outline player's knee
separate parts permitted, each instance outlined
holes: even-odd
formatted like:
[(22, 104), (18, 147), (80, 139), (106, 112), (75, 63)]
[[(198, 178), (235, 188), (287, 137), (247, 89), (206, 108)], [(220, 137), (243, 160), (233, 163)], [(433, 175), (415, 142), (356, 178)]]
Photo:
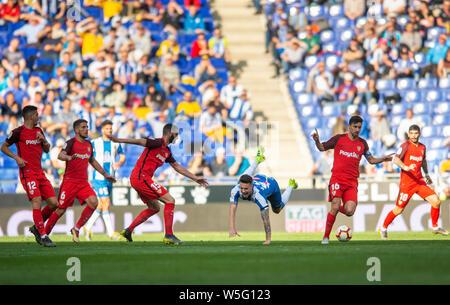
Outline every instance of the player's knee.
[(353, 216), (353, 215), (355, 211), (354, 209), (350, 209), (345, 211), (346, 212), (346, 216)]

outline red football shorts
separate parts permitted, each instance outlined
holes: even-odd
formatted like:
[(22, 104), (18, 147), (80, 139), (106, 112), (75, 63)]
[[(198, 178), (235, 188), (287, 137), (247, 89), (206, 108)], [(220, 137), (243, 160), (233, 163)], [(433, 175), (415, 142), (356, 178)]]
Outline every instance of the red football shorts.
[(405, 185), (400, 187), (399, 194), (397, 198), (396, 205), (397, 206), (401, 208), (404, 208), (408, 203), (412, 196), (417, 193), (420, 197), (424, 199), (432, 195), (436, 195), (435, 191), (429, 187), (429, 186), (424, 183), (415, 183), (417, 184)]
[(80, 203), (82, 205), (86, 203), (85, 201), (88, 197), (92, 196), (96, 196), (95, 192), (92, 188), (88, 181), (80, 180), (76, 181), (72, 180), (63, 179), (63, 181), (60, 188), (58, 200), (59, 205), (57, 206), (60, 208), (67, 208), (72, 206), (76, 198)]
[(149, 178), (141, 179), (130, 177), (130, 184), (136, 191), (143, 202), (146, 203), (159, 198), (163, 196), (169, 192), (163, 187), (156, 182)]
[(357, 204), (358, 190), (358, 183), (351, 180), (346, 181), (332, 176), (330, 180), (328, 188), (329, 194), (328, 202), (332, 202), (333, 198), (338, 197), (342, 199), (343, 203), (349, 201), (353, 201)]
[(20, 181), (21, 181), (22, 185), (25, 190), (30, 201), (36, 197), (40, 197), (44, 200), (52, 197), (56, 197), (56, 195), (53, 187), (49, 181), (45, 176), (31, 176), (27, 177), (21, 177)]

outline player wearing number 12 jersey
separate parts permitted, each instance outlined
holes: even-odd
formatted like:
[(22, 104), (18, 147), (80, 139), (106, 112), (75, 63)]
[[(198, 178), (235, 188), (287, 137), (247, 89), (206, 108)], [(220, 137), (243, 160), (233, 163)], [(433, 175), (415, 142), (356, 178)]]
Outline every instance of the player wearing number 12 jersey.
[[(387, 239), (387, 228), (397, 215), (401, 214), (412, 196), (417, 193), (422, 198), (431, 204), (431, 210), (432, 232), (436, 234), (448, 235), (448, 232), (438, 226), (438, 222), (440, 211), (440, 201), (435, 191), (428, 186), (432, 181), (428, 173), (426, 157), (426, 146), (419, 142), (420, 132), (420, 127), (416, 125), (410, 125), (408, 133), (409, 140), (401, 145), (394, 159), (394, 163), (401, 168), (401, 174), (399, 194), (397, 198), (396, 206), (392, 211), (388, 213), (382, 226), (379, 230), (382, 239)], [(421, 168), (425, 173), (426, 182), (422, 175)]]
[(164, 187), (152, 180), (155, 170), (166, 162), (170, 164), (175, 171), (188, 178), (205, 187), (209, 186), (205, 179), (197, 177), (190, 172), (175, 160), (168, 146), (175, 141), (178, 135), (178, 129), (175, 125), (167, 124), (163, 128), (163, 133), (162, 138), (132, 139), (122, 139), (110, 134), (109, 138), (114, 142), (140, 145), (145, 147), (136, 164), (131, 174), (130, 179), (131, 186), (136, 190), (140, 198), (148, 207), (139, 214), (134, 220), (129, 227), (124, 229), (120, 234), (132, 243), (132, 233), (135, 227), (144, 222), (153, 215), (159, 212), (160, 208), (159, 200), (165, 204), (164, 209), (165, 235), (163, 240), (164, 244), (171, 244), (178, 245), (184, 243), (173, 234), (173, 216), (175, 203), (175, 199), (170, 195)]
[[(25, 106), (22, 111), (24, 121), (23, 125), (13, 130), (10, 135), (1, 146), (1, 151), (8, 156), (15, 160), (19, 168), (20, 175), (19, 175), (21, 183), (32, 205), (34, 226), (30, 227), (30, 232), (35, 235), (36, 242), (47, 247), (51, 247), (55, 245), (49, 238), (45, 232), (44, 227), (44, 223), (50, 216), (57, 207), (57, 202), (55, 192), (52, 185), (45, 176), (44, 172), (41, 165), (41, 160), (43, 151), (49, 153), (50, 145), (45, 138), (43, 132), (37, 125), (39, 121), (38, 109), (34, 106)], [(17, 155), (13, 153), (9, 147), (16, 143), (17, 151)], [(46, 200), (47, 204), (41, 212), (42, 200)]]
[(311, 135), (315, 142), (317, 148), (321, 151), (334, 149), (334, 159), (333, 163), (332, 174), (329, 185), (329, 202), (331, 202), (331, 207), (327, 216), (325, 232), (323, 237), (322, 244), (328, 244), (329, 240), (329, 236), (336, 218), (337, 213), (340, 212), (347, 216), (352, 216), (356, 210), (357, 202), (357, 194), (359, 171), (359, 164), (363, 155), (370, 164), (376, 164), (392, 160), (392, 155), (385, 156), (381, 158), (375, 158), (370, 152), (367, 142), (359, 136), (363, 120), (360, 116), (352, 116), (349, 121), (347, 133), (337, 135), (325, 142), (321, 143), (319, 137), (317, 130)]

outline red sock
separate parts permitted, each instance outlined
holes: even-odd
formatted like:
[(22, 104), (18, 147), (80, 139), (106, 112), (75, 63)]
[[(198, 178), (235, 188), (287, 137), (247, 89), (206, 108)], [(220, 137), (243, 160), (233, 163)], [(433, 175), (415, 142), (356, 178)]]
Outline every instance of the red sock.
[(88, 221), (92, 214), (95, 210), (95, 208), (93, 208), (89, 205), (86, 205), (86, 206), (82, 212), (82, 213), (76, 225), (75, 224), (75, 229), (79, 229), (78, 230)]
[(46, 224), (45, 228), (45, 232), (48, 236), (52, 230), (54, 226), (60, 217), (56, 212), (53, 212), (49, 218)]
[(394, 214), (393, 211), (390, 211), (386, 217), (383, 224), (383, 228), (385, 229), (389, 228), (388, 227), (395, 218), (397, 215)]
[(345, 210), (344, 205), (340, 205), (339, 212), (340, 212), (345, 215), (346, 215), (346, 211)]
[(44, 224), (44, 223), (40, 209), (33, 209), (32, 214), (33, 212), (33, 220), (35, 225), (41, 236), (45, 235)]
[(432, 225), (432, 227), (438, 227), (438, 221), (440, 212), (440, 208), (437, 208), (431, 207), (431, 212), (430, 210)]
[(50, 217), (53, 212), (53, 211), (48, 205), (44, 207), (41, 212), (42, 216), (44, 222)]
[(329, 212), (327, 216), (326, 227), (325, 231), (324, 238), (329, 238), (330, 233), (334, 224), (336, 217), (336, 215), (334, 215)]
[(166, 203), (164, 209), (164, 214), (165, 230), (165, 234), (171, 235), (173, 234), (172, 225), (173, 227), (173, 222), (174, 208), (175, 204), (173, 203)]
[(134, 220), (128, 228), (131, 232), (139, 225), (144, 222), (153, 215), (157, 213), (158, 211), (159, 210), (155, 210), (147, 208), (148, 209), (143, 210)]

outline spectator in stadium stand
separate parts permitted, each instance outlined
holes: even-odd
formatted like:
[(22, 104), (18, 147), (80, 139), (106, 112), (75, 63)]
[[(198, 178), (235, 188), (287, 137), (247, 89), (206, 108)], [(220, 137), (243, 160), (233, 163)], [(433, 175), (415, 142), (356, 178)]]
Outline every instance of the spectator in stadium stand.
[[(56, 29), (59, 22), (50, 26), (46, 26), (44, 30), (45, 34), (42, 42), (40, 48), (41, 46), (42, 52), (40, 58), (45, 59), (50, 59), (55, 62), (59, 59), (60, 53), (63, 49), (62, 37), (64, 32), (62, 32)], [(46, 70), (50, 73), (51, 71)], [(52, 30), (55, 29), (55, 31)]]
[(21, 114), (21, 111), (22, 107), (20, 107), (18, 103), (15, 100), (14, 95), (12, 92), (8, 92), (10, 93), (7, 93), (4, 99), (0, 99), (0, 110), (2, 115), (13, 116), (17, 117), (18, 119)]
[(306, 36), (301, 40), (306, 43), (308, 47), (306, 54), (307, 55), (313, 55), (318, 54), (321, 48), (319, 36), (313, 33), (312, 30), (312, 26), (308, 24), (305, 28)]
[[(127, 136), (130, 138), (135, 138), (137, 133), (137, 131), (135, 127), (135, 123), (133, 119), (131, 118), (130, 118), (125, 121), (127, 122), (121, 126), (120, 127), (118, 133), (118, 137)], [(127, 144), (124, 144), (124, 146), (127, 146)]]
[(164, 6), (160, 1), (154, 0), (145, 0), (141, 8), (143, 11), (141, 15), (142, 19), (149, 20), (155, 23), (159, 23), (162, 19), (165, 9), (164, 11)]
[(12, 38), (9, 43), (8, 47), (7, 48), (3, 50), (2, 55), (2, 62), (1, 60), (2, 65), (6, 70), (10, 72), (14, 70), (13, 69), (12, 66), (17, 63), (19, 64), (21, 74), (25, 70), (26, 66), (26, 62), (23, 53), (19, 48), (20, 42), (18, 38)]
[(4, 91), (8, 88), (10, 82), (8, 74), (6, 73), (6, 69), (2, 66), (0, 64), (0, 97), (2, 96)]
[(208, 45), (208, 41), (206, 40), (204, 32), (198, 32), (197, 37), (197, 38), (192, 44), (191, 53), (190, 55), (191, 59), (192, 59), (206, 55), (208, 56), (210, 51), (209, 52)]
[(447, 31), (448, 31), (450, 24), (450, 0), (444, 0), (442, 6), (439, 10), (437, 15), (435, 19), (437, 27), (438, 26), (447, 29)]
[(162, 136), (163, 132), (163, 128), (168, 122), (167, 120), (167, 116), (164, 111), (154, 111), (149, 113), (148, 113), (146, 117), (153, 131), (153, 136), (157, 138)]
[(135, 34), (131, 35), (131, 39), (134, 43), (135, 47), (135, 49), (140, 51), (143, 54), (150, 54), (152, 47), (151, 35), (150, 34), (141, 23), (139, 23), (136, 28), (137, 32)]
[(183, 100), (177, 105), (176, 112), (177, 116), (178, 116), (184, 117), (192, 122), (194, 118), (198, 118), (202, 115), (202, 110), (198, 102), (194, 99), (193, 100), (193, 95), (191, 91), (186, 91), (183, 96)]
[(222, 32), (220, 28), (216, 28), (213, 32), (213, 36), (208, 40), (208, 46), (210, 51), (209, 55), (212, 57), (217, 58), (223, 58), (225, 61), (227, 65), (229, 65), (231, 61), (230, 51), (229, 51), (227, 39), (222, 35)]
[(53, 114), (53, 104), (47, 102), (44, 106), (43, 112), (41, 116), (40, 117), (40, 125), (41, 127), (47, 134), (52, 135), (54, 134), (52, 127), (55, 123), (54, 120), (55, 118)]
[(114, 80), (121, 83), (124, 86), (128, 84), (132, 84), (133, 85), (137, 83), (137, 79), (136, 68), (134, 62), (129, 61), (129, 52), (125, 49), (120, 50), (120, 60), (116, 62), (114, 70)]
[(349, 65), (347, 61), (342, 61), (342, 62), (334, 67), (331, 71), (332, 75), (333, 75), (334, 81), (332, 85), (334, 88), (338, 88), (340, 86), (344, 83), (344, 79), (347, 74), (350, 74), (354, 76), (354, 73), (349, 71), (348, 65), (349, 67)]
[(414, 71), (416, 64), (415, 59), (414, 61), (413, 53), (409, 51), (408, 47), (404, 46), (403, 45), (400, 49), (400, 58), (394, 63), (393, 67), (394, 67), (393, 71), (394, 71), (395, 78), (413, 78), (414, 76)]
[(72, 110), (72, 101), (68, 98), (64, 98), (62, 105), (62, 111), (58, 112), (54, 117), (55, 125), (52, 127), (55, 132), (55, 139), (61, 138), (66, 139), (73, 133), (73, 126), (72, 122), (78, 119), (77, 113)]
[(124, 107), (127, 99), (127, 94), (125, 89), (124, 91), (124, 86), (119, 82), (115, 81), (112, 86), (112, 91), (108, 94), (106, 94), (104, 102), (104, 106), (109, 107)]
[(377, 144), (375, 144), (375, 146), (380, 144), (385, 136), (391, 134), (391, 129), (390, 131), (389, 123), (386, 117), (386, 112), (382, 110), (378, 110), (375, 115), (375, 118), (370, 119), (370, 138), (376, 142), (380, 142)]
[[(54, 69), (53, 74), (55, 74), (57, 68), (62, 67), (63, 69), (64, 75), (65, 73), (67, 77), (69, 77), (73, 76), (76, 68), (76, 64), (75, 63), (71, 61), (71, 56), (69, 52), (65, 50), (61, 51), (62, 55), (59, 58)], [(96, 77), (94, 73), (96, 71), (90, 71), (89, 73), (90, 77)]]
[[(100, 50), (96, 55), (96, 59), (89, 64), (88, 69), (88, 76), (93, 79), (100, 79), (102, 75), (101, 71), (102, 69), (106, 69), (109, 67), (109, 63), (106, 59), (106, 54), (104, 50)], [(68, 53), (65, 54), (68, 54), (64, 57), (66, 57), (67, 64), (75, 66), (70, 62), (70, 58)]]
[(175, 40), (177, 39), (175, 35), (174, 34), (170, 34), (166, 40), (162, 41), (156, 53), (156, 56), (160, 57), (164, 57), (168, 54), (172, 55), (172, 60), (176, 62), (179, 59), (180, 49), (179, 43)]
[(410, 108), (406, 110), (406, 117), (401, 120), (399, 125), (397, 129), (397, 138), (399, 139), (400, 143), (402, 143), (408, 140), (408, 135), (409, 127), (412, 125), (416, 125), (422, 128), (423, 127), (423, 123), (421, 121), (414, 117), (413, 109), (411, 108)]
[(202, 60), (198, 63), (194, 69), (194, 77), (196, 81), (199, 86), (199, 90), (203, 90), (204, 88), (210, 84), (214, 84), (215, 85), (219, 80), (219, 75), (216, 69), (212, 64), (210, 60), (208, 55), (203, 55)]
[(245, 127), (249, 125), (253, 117), (252, 105), (249, 99), (249, 95), (246, 89), (243, 89), (241, 93), (240, 97), (236, 98), (230, 106), (229, 104), (228, 113), (228, 119), (233, 122), (242, 123)]
[(383, 1), (383, 10), (386, 16), (392, 13), (399, 14), (400, 14), (404, 13), (407, 5), (406, 0), (391, 0), (387, 1)]
[(365, 56), (367, 62), (373, 59), (373, 54), (376, 50), (378, 46), (378, 37), (375, 31), (375, 28), (368, 28), (366, 32), (361, 36), (358, 37), (358, 42), (362, 42), (362, 46), (365, 52)]
[(196, 33), (197, 34), (206, 30), (205, 22), (203, 17), (199, 11), (199, 8), (193, 5), (192, 5), (188, 7), (188, 11), (185, 15), (184, 26), (184, 32), (188, 34), (192, 34)]
[(237, 83), (237, 78), (234, 74), (229, 76), (228, 84), (222, 87), (221, 91), (220, 92), (220, 101), (225, 105), (230, 108), (233, 103), (234, 99), (240, 97), (244, 88), (243, 86)]
[(43, 17), (47, 19), (62, 21), (64, 18), (66, 12), (67, 6), (67, 1), (47, 0), (41, 0), (39, 1), (35, 1), (38, 5), (38, 10), (42, 16)]
[(188, 7), (192, 5), (197, 6), (195, 7), (200, 8), (201, 4), (201, 1), (203, 0), (184, 0), (184, 3), (185, 7)]
[(225, 158), (225, 148), (221, 147), (220, 147), (215, 150), (215, 158), (211, 160), (210, 165), (209, 167), (214, 177), (218, 177), (227, 176), (228, 174), (228, 165)]
[(16, 0), (7, 0), (6, 3), (0, 4), (0, 26), (4, 25), (10, 22), (12, 23), (16, 23), (19, 21), (20, 15), (20, 8)]
[[(379, 96), (378, 90), (376, 88), (376, 80), (367, 76), (366, 75), (365, 83), (366, 81), (366, 86), (362, 88), (358, 88), (358, 93), (353, 103), (357, 105), (363, 104), (368, 105), (373, 104), (378, 102)], [(362, 124), (364, 125), (365, 120)], [(366, 137), (368, 136), (364, 137), (362, 138), (368, 138)]]
[(450, 74), (450, 49), (448, 49), (444, 58), (440, 60), (437, 66), (437, 74), (439, 78), (445, 78), (449, 76)]
[(168, 32), (175, 35), (177, 34), (179, 30), (183, 28), (183, 24), (181, 20), (184, 15), (184, 11), (182, 7), (174, 0), (170, 0), (164, 13), (162, 18), (162, 22), (164, 26), (163, 30), (164, 32)]
[(202, 152), (195, 152), (192, 159), (189, 161), (188, 166), (188, 170), (196, 176), (210, 177), (212, 174), (208, 164), (206, 160), (205, 160)]
[(332, 136), (333, 136), (347, 132), (347, 124), (345, 116), (342, 114), (336, 118), (336, 121), (332, 129)]
[(359, 70), (364, 69), (364, 50), (360, 45), (357, 39), (355, 37), (350, 40), (350, 44), (348, 48), (343, 52), (342, 58), (349, 63), (349, 70), (356, 73)]
[(164, 97), (162, 93), (157, 90), (155, 85), (154, 83), (150, 83), (147, 90), (147, 93), (144, 99), (144, 102), (146, 106), (154, 110), (154, 111), (159, 109), (163, 106), (164, 102)]
[[(103, 42), (104, 40), (104, 47), (108, 52), (117, 53), (119, 52), (120, 47), (126, 43), (127, 42), (127, 38), (123, 36), (119, 36), (117, 32), (118, 30), (117, 28), (113, 27), (112, 26), (109, 30), (108, 35), (105, 36)], [(120, 20), (119, 18), (119, 22), (120, 24)]]
[(137, 72), (137, 83), (141, 84), (142, 85), (148, 84), (155, 83), (157, 79), (157, 73), (158, 67), (153, 61), (149, 61), (149, 55), (147, 54), (143, 54), (140, 59), (137, 63), (136, 74)]
[(319, 61), (310, 71), (307, 79), (306, 92), (312, 93), (317, 96), (322, 104), (328, 102), (333, 102), (334, 100), (332, 89), (333, 89), (334, 78), (331, 72), (327, 71), (325, 65), (325, 61)]
[(419, 9), (416, 10), (420, 20), (420, 24), (427, 29), (434, 26), (435, 22), (433, 14), (430, 10), (428, 1), (420, 1)]
[(7, 89), (4, 94), (12, 93), (14, 94), (15, 100), (20, 105), (27, 102), (29, 99), (29, 97), (26, 91), (20, 85), (20, 79), (16, 76), (12, 81), (12, 86)]
[(367, 66), (367, 72), (369, 76), (377, 79), (380, 78), (385, 78), (391, 76), (391, 71), (393, 67), (393, 62), (389, 55), (389, 50), (388, 43), (385, 39), (381, 38), (378, 41), (378, 46), (374, 52), (373, 57), (369, 62)]
[(224, 133), (222, 125), (222, 119), (221, 115), (217, 110), (216, 105), (215, 107), (214, 101), (210, 101), (205, 111), (201, 114), (200, 119), (199, 127), (201, 132), (207, 136), (215, 142), (223, 142)]
[(20, 71), (20, 67), (19, 63), (16, 63), (12, 65), (12, 71), (9, 71), (8, 76), (9, 81), (8, 82), (10, 87), (13, 81), (16, 77), (19, 81), (19, 86), (20, 88), (25, 90), (27, 85), (27, 83), (25, 77), (25, 73), (21, 73)]
[(366, 9), (366, 1), (364, 0), (344, 0), (343, 3), (345, 16), (351, 20), (355, 20), (363, 15)]
[(241, 147), (235, 143), (234, 147), (234, 151), (233, 155), (229, 157), (228, 163), (228, 176), (239, 176), (243, 174), (248, 167), (250, 167), (250, 164), (249, 159), (243, 156), (243, 151)]
[(38, 35), (45, 27), (47, 23), (46, 19), (40, 17), (33, 13), (30, 16), (28, 22), (18, 29), (13, 32), (13, 36), (21, 36), (26, 38), (26, 46), (34, 46), (38, 47), (39, 45)]
[(400, 40), (400, 44), (403, 44), (408, 46), (411, 51), (415, 53), (419, 52), (422, 48), (423, 44), (423, 41), (422, 36), (418, 30), (415, 30), (413, 24), (409, 21), (405, 26), (405, 30), (402, 35)]
[(335, 94), (337, 102), (343, 107), (347, 107), (348, 105), (352, 104), (357, 94), (357, 89), (355, 85), (353, 83), (353, 78), (354, 78), (353, 74), (349, 73), (347, 73), (344, 77), (344, 82), (336, 89), (334, 89), (331, 91)]
[(289, 25), (297, 32), (302, 32), (306, 29), (305, 28), (308, 23), (308, 21), (307, 17), (305, 13), (302, 9), (303, 5), (300, 3), (294, 3), (293, 6), (295, 7), (295, 11), (289, 14), (288, 21)]
[(426, 66), (422, 67), (419, 74), (421, 78), (427, 76), (425, 75), (430, 74), (435, 78), (438, 77), (437, 70), (437, 66), (440, 61), (446, 56), (447, 51), (449, 47), (446, 43), (447, 37), (445, 34), (439, 34), (437, 43), (426, 53)]
[(76, 30), (78, 34), (82, 39), (82, 46), (81, 53), (84, 60), (95, 59), (95, 56), (99, 50), (103, 47), (103, 36), (100, 32), (95, 20), (93, 17), (89, 17), (79, 22), (76, 26)]
[(178, 86), (180, 82), (180, 71), (178, 67), (174, 63), (173, 58), (171, 54), (167, 54), (161, 61), (158, 68), (158, 76), (162, 87), (164, 91), (167, 95), (171, 95), (176, 91)]
[[(313, 184), (313, 188), (315, 187), (317, 178), (313, 176), (320, 175), (318, 176), (323, 175), (326, 177), (330, 177), (334, 158), (333, 150), (327, 150), (322, 153), (314, 164), (309, 174), (309, 177), (313, 178), (312, 180)], [(322, 180), (325, 182), (326, 178)]]
[(274, 29), (273, 33), (271, 34), (272, 38), (272, 55), (276, 64), (276, 75), (278, 76), (280, 73), (280, 69), (282, 58), (281, 60), (281, 55), (285, 49), (289, 46), (289, 42), (295, 37), (295, 31), (287, 22), (287, 14), (283, 14), (279, 23)]

